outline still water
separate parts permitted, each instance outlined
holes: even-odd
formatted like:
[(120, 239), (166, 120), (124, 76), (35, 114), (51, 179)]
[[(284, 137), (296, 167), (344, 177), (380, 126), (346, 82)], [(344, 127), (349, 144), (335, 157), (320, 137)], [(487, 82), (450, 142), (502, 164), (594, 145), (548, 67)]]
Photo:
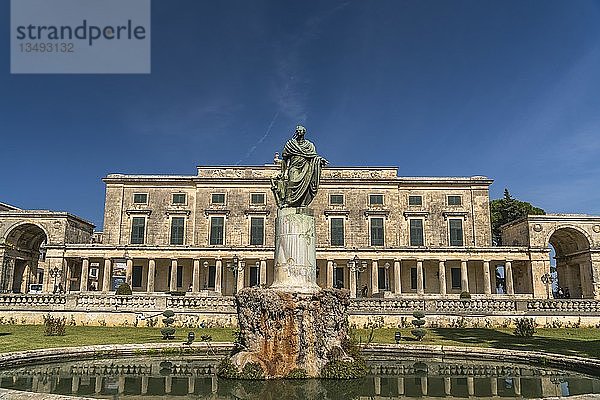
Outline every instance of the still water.
[(252, 399), (301, 399), (330, 400), (363, 399), (399, 399), (470, 398), (537, 398), (561, 396), (566, 397), (581, 394), (600, 393), (600, 379), (571, 372), (532, 366), (479, 362), (461, 362), (456, 360), (424, 362), (417, 360), (380, 360), (370, 365), (371, 373), (363, 379), (344, 381), (310, 380), (284, 381), (236, 381), (220, 379), (213, 374), (218, 361), (213, 358), (176, 356), (168, 359), (151, 357), (80, 361), (30, 366), (16, 369), (0, 371), (0, 387), (33, 392), (75, 395), (103, 399)]

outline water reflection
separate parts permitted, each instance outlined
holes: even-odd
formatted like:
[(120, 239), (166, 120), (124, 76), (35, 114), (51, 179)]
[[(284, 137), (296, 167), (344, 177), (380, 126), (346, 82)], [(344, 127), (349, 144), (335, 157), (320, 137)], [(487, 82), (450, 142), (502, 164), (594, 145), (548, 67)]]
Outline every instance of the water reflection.
[(349, 399), (444, 398), (492, 397), (507, 398), (535, 398), (600, 393), (600, 380), (570, 372), (535, 367), (492, 363), (447, 361), (425, 363), (415, 360), (373, 362), (370, 375), (361, 380), (343, 381), (312, 380), (300, 381), (235, 381), (219, 379), (214, 375), (216, 361), (212, 359), (187, 357), (180, 357), (167, 360), (148, 358), (128, 358), (117, 360), (95, 360), (33, 366), (0, 372), (0, 387), (43, 393), (72, 394), (89, 397), (111, 399), (181, 399), (185, 398), (204, 399), (317, 399), (328, 400)]

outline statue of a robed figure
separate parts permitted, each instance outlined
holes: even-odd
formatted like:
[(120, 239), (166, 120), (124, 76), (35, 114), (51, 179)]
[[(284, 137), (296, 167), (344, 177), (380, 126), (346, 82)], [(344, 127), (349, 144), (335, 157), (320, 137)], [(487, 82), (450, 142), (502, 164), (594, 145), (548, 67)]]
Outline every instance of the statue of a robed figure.
[[(323, 369), (331, 362), (353, 363), (353, 359), (348, 355), (346, 346), (349, 342), (347, 311), (349, 303), (348, 291), (329, 288), (321, 289), (316, 282), (316, 234), (314, 213), (308, 207), (315, 197), (319, 186), (321, 170), (328, 162), (316, 153), (314, 144), (305, 139), (306, 129), (302, 126), (297, 126), (293, 138), (286, 142), (281, 159), (276, 155), (274, 162), (280, 166), (280, 172), (271, 180), (272, 188), (278, 208), (275, 223), (275, 244), (272, 282), (268, 288), (243, 288), (236, 295), (241, 348), (230, 358), (236, 371), (244, 371), (249, 368), (259, 368), (265, 378), (286, 378), (299, 371), (306, 377), (320, 377)], [(226, 377), (233, 377), (227, 374), (220, 374)]]
[(320, 180), (322, 166), (327, 165), (328, 161), (317, 154), (314, 144), (305, 138), (306, 130), (303, 126), (299, 125), (296, 128), (293, 138), (287, 141), (282, 152), (282, 160), (276, 156), (275, 160), (281, 167), (281, 171), (272, 181), (272, 188), (278, 208), (291, 207), (306, 207), (311, 203), (317, 192)]

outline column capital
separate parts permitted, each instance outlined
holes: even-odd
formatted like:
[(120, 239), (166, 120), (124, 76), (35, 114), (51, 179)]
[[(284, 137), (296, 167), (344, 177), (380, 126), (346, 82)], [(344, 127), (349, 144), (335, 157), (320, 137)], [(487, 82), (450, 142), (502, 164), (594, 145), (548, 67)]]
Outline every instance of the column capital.
[(514, 261), (511, 259), (507, 259), (506, 258), (505, 263), (511, 263)]
[(488, 264), (492, 261), (488, 259), (483, 259), (482, 262), (484, 263), (488, 263)]

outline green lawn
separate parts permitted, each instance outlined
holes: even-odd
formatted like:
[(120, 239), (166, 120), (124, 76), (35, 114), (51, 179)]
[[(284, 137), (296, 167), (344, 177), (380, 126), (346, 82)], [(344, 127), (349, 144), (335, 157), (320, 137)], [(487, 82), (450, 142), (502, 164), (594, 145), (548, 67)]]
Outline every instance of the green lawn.
[[(433, 328), (427, 329), (427, 334), (421, 344), (469, 346), (546, 352), (595, 358), (600, 358), (600, 329), (594, 328), (565, 328), (558, 329), (538, 328), (536, 334), (531, 338), (521, 338), (514, 336), (511, 329), (455, 328)], [(375, 329), (373, 333), (373, 343), (394, 343), (394, 333), (399, 329)], [(401, 343), (418, 343), (412, 336), (409, 329), (400, 329), (403, 338)], [(362, 342), (366, 341), (369, 335), (369, 329), (357, 329), (355, 333), (356, 338), (360, 338)]]
[[(515, 337), (509, 329), (490, 329), (468, 328), (463, 329), (447, 328), (427, 329), (427, 335), (422, 344), (488, 347), (503, 349), (513, 349), (550, 352), (596, 358), (600, 358), (600, 329), (589, 328), (539, 329), (534, 337), (529, 339)], [(43, 335), (43, 326), (19, 325), (0, 325), (0, 352), (4, 352), (56, 347), (91, 345), (99, 344), (162, 343), (160, 328), (132, 327), (97, 327), (67, 326), (67, 335), (48, 337)], [(212, 328), (208, 329), (193, 329), (199, 341), (201, 335), (211, 335), (214, 342), (229, 342), (233, 340), (232, 329), (224, 328)], [(394, 343), (394, 332), (398, 329), (375, 329), (373, 333), (373, 343)], [(176, 339), (172, 342), (185, 342), (189, 328), (179, 328), (176, 332)], [(403, 338), (401, 343), (417, 343), (410, 334), (410, 329), (401, 329)], [(355, 334), (364, 344), (370, 332), (364, 329), (355, 330)]]
[[(109, 344), (160, 343), (164, 342), (160, 333), (160, 328), (134, 327), (112, 327), (66, 326), (66, 336), (44, 336), (44, 327), (40, 325), (0, 325), (0, 352), (18, 351), (45, 348)], [(232, 329), (218, 328), (194, 329), (180, 328), (176, 330), (175, 339), (169, 342), (186, 342), (188, 331), (194, 331), (196, 335), (196, 340), (199, 341), (201, 335), (212, 335), (213, 341), (226, 342), (233, 341)]]

